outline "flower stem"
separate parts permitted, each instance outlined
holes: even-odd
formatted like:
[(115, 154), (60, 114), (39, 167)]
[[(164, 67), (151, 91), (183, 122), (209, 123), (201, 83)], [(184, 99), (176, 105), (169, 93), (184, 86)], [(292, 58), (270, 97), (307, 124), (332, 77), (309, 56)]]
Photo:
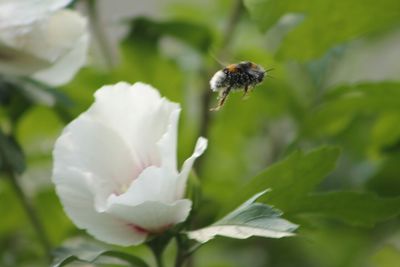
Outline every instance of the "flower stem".
[(101, 20), (99, 16), (98, 8), (96, 4), (96, 0), (88, 0), (87, 4), (88, 8), (88, 13), (90, 22), (94, 37), (96, 38), (98, 43), (101, 54), (102, 54), (107, 68), (111, 69), (115, 66), (115, 62), (113, 53), (112, 48), (109, 42), (109, 40), (104, 30), (104, 26), (102, 25)]
[(13, 189), (23, 208), (29, 220), (35, 231), (45, 253), (49, 261), (51, 260), (51, 247), (50, 242), (45, 232), (44, 228), (37, 215), (33, 207), (23, 191), (23, 190), (18, 180), (20, 178), (13, 171), (8, 168), (6, 171), (11, 184)]
[[(216, 55), (218, 59), (226, 60), (228, 56), (229, 46), (232, 40), (234, 33), (239, 22), (244, 9), (243, 5), (242, 0), (236, 0), (233, 5), (227, 24), (225, 31), (224, 31), (221, 44)], [(218, 62), (214, 62), (216, 63), (205, 72), (206, 76), (204, 78), (204, 87), (202, 99), (202, 110), (201, 119), (199, 128), (200, 136), (207, 137), (210, 123), (211, 115), (209, 110), (212, 97), (212, 92), (209, 87), (209, 80), (211, 76), (219, 67)], [(196, 162), (196, 166), (200, 166), (202, 161), (202, 157)], [(201, 169), (200, 167), (197, 169)]]
[[(237, 25), (243, 12), (243, 5), (242, 0), (236, 0), (233, 6), (225, 31), (223, 35), (222, 42), (219, 49), (217, 54), (217, 58), (221, 59), (222, 58), (226, 59), (229, 45), (232, 39)], [(200, 135), (207, 138), (210, 119), (210, 112), (209, 110), (212, 97), (212, 93), (209, 87), (209, 79), (212, 74), (219, 66), (217, 62), (206, 72), (205, 83), (205, 88), (204, 93), (202, 99), (202, 120), (200, 123)]]
[(159, 267), (164, 267), (163, 261), (162, 258), (162, 253), (163, 251), (156, 248), (158, 247), (150, 245), (149, 246), (150, 248), (153, 253), (156, 263), (156, 266)]
[(233, 37), (236, 26), (237, 26), (244, 9), (243, 10), (243, 5), (242, 0), (236, 0), (231, 11), (231, 12), (227, 26), (225, 30), (225, 31), (219, 53), (220, 56), (223, 56)]
[(184, 246), (181, 238), (178, 233), (175, 238), (176, 238), (177, 248), (177, 252), (175, 260), (175, 267), (182, 267), (186, 259)]
[(162, 254), (154, 253), (155, 258), (157, 266), (158, 267), (163, 267), (164, 265), (162, 259)]
[(162, 257), (164, 251), (166, 247), (170, 241), (172, 236), (168, 233), (164, 233), (164, 235), (161, 235), (152, 239), (146, 243), (147, 245), (153, 253), (153, 254), (155, 258), (156, 264), (157, 267), (164, 267), (164, 265)]
[(186, 257), (189, 257), (195, 252), (202, 246), (205, 244), (203, 243), (197, 243), (197, 244), (188, 249), (188, 251), (186, 253)]

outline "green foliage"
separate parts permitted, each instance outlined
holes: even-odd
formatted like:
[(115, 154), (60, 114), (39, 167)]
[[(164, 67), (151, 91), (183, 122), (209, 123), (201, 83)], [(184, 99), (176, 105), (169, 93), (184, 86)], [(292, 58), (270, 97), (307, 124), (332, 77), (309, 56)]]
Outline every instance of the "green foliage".
[(385, 196), (400, 196), (400, 179), (398, 179), (399, 175), (398, 170), (399, 172), (399, 166), (400, 154), (396, 153), (390, 157), (389, 157), (382, 162), (381, 167), (377, 173), (368, 181), (367, 185), (368, 189), (374, 191), (379, 194)]
[[(0, 236), (5, 236), (12, 233), (16, 232), (21, 225), (24, 219), (24, 215), (15, 196), (12, 191), (10, 186), (7, 180), (3, 179), (0, 182), (0, 199), (1, 203), (8, 203), (8, 205), (0, 205), (0, 210), (3, 215), (3, 219), (0, 225)], [(2, 246), (5, 246), (6, 244), (2, 242)]]
[(347, 192), (342, 191), (338, 192), (333, 192), (312, 194), (300, 201), (297, 208), (296, 213), (309, 214), (313, 214), (335, 219), (341, 220), (351, 225), (370, 227), (374, 226), (376, 223), (390, 219), (400, 214), (400, 197), (388, 198), (382, 198), (372, 193), (356, 192)]
[(25, 159), (24, 155), (19, 146), (12, 137), (7, 136), (0, 131), (0, 170), (1, 170), (7, 173), (22, 173), (25, 169)]
[(150, 42), (154, 45), (164, 36), (170, 36), (190, 45), (197, 50), (204, 52), (208, 51), (212, 43), (212, 37), (209, 30), (204, 26), (193, 23), (186, 21), (173, 20), (169, 21), (162, 22), (158, 22), (150, 20), (144, 17), (136, 18), (132, 21), (132, 29), (129, 35), (129, 38), (140, 38)]
[(273, 189), (270, 193), (264, 197), (264, 201), (281, 209), (290, 216), (299, 215), (317, 215), (340, 220), (350, 224), (370, 227), (381, 221), (386, 220), (400, 214), (400, 197), (390, 198), (381, 198), (371, 193), (349, 192), (312, 193), (315, 187), (319, 185), (323, 180), (335, 167), (339, 152), (338, 148), (327, 147), (323, 147), (305, 154), (298, 151), (293, 153), (286, 159), (270, 167), (252, 179), (248, 184), (241, 188), (240, 193), (235, 193), (235, 203), (245, 197), (252, 194), (259, 188), (267, 187)]
[(379, 250), (372, 258), (373, 258), (373, 266), (376, 267), (395, 267), (398, 263), (400, 260), (400, 254), (399, 250), (396, 247), (388, 245)]
[(271, 28), (283, 15), (292, 13), (304, 15), (304, 19), (286, 36), (278, 53), (281, 58), (287, 59), (308, 60), (322, 56), (325, 51), (336, 45), (363, 35), (376, 33), (394, 26), (400, 22), (400, 5), (398, 1), (394, 0), (384, 0), (379, 2), (379, 4), (372, 0), (362, 0), (340, 1), (331, 0), (327, 1), (311, 0), (299, 1), (283, 0), (245, 0), (245, 3), (252, 17), (263, 30)]
[(301, 199), (303, 198), (319, 184), (335, 167), (340, 149), (332, 147), (324, 147), (305, 154), (300, 151), (296, 151), (284, 160), (271, 166), (255, 177), (250, 180), (248, 184), (241, 188), (239, 200), (235, 191), (235, 201), (239, 201), (250, 196), (260, 188), (270, 188), (271, 192), (265, 196), (267, 202), (287, 212), (295, 209)]
[(59, 267), (66, 266), (70, 263), (74, 262), (95, 263), (101, 262), (104, 257), (108, 257), (113, 258), (120, 260), (128, 266), (137, 267), (148, 267), (149, 265), (141, 259), (131, 254), (126, 253), (119, 251), (108, 250), (103, 247), (96, 246), (92, 244), (88, 243), (79, 243), (74, 246), (66, 247), (61, 247), (55, 251), (55, 259), (51, 267)]
[(239, 207), (221, 219), (209, 226), (201, 229), (188, 232), (188, 237), (203, 243), (207, 242), (212, 239), (217, 235), (243, 239), (253, 236), (257, 236), (275, 238), (279, 238), (287, 236), (291, 236), (298, 226), (289, 222), (281, 218), (282, 212), (267, 205), (253, 202), (268, 191), (267, 190), (253, 196)]
[[(399, 83), (378, 83), (376, 84), (361, 84), (353, 86), (343, 86), (336, 89), (326, 96), (326, 100), (309, 116), (307, 123), (307, 130), (315, 134), (336, 134), (346, 128), (356, 116), (365, 115), (376, 115), (382, 113), (398, 112), (400, 108), (397, 100), (400, 96)], [(381, 128), (393, 126), (395, 118), (389, 121), (390, 125), (386, 122), (386, 126), (382, 125), (386, 121), (382, 121), (376, 126), (382, 129), (383, 133), (376, 132), (375, 135), (380, 134), (378, 141), (384, 139), (386, 142), (395, 139), (398, 135), (397, 129), (393, 131), (390, 129), (386, 130)], [(385, 138), (379, 138), (384, 134)], [(388, 134), (389, 139), (385, 139)]]

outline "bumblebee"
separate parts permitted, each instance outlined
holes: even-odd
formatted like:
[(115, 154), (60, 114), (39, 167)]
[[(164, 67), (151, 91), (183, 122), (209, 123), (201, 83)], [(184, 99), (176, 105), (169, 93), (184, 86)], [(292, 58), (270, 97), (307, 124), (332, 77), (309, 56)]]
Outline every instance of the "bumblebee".
[(243, 90), (244, 92), (243, 97), (245, 97), (251, 88), (262, 82), (267, 72), (263, 67), (252, 62), (244, 61), (237, 64), (231, 64), (227, 66), (223, 69), (216, 72), (210, 80), (210, 84), (211, 90), (215, 92), (219, 91), (218, 104), (215, 108), (209, 109), (212, 111), (216, 111), (220, 109), (223, 105), (228, 96), (231, 91), (238, 91)]

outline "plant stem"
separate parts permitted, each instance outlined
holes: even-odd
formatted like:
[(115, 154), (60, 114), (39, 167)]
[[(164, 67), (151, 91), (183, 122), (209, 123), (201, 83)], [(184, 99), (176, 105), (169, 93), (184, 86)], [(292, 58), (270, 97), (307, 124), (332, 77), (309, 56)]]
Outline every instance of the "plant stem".
[[(212, 96), (213, 94), (209, 86), (209, 81), (210, 77), (214, 74), (216, 70), (220, 68), (219, 63), (215, 61), (215, 64), (205, 71), (203, 90), (203, 93), (201, 101), (201, 113), (199, 127), (199, 132), (200, 136), (207, 137), (209, 134), (209, 130), (212, 118), (210, 110), (210, 104), (212, 100)], [(235, 30), (240, 20), (240, 18), (243, 12), (243, 7), (242, 0), (236, 0), (233, 6), (228, 22), (227, 26), (224, 32), (221, 45), (216, 54), (217, 58), (226, 60), (228, 57), (229, 46), (231, 42), (234, 35)], [(204, 157), (200, 157), (195, 163), (195, 169), (201, 173), (202, 165)]]
[(46, 234), (43, 226), (38, 217), (33, 207), (26, 196), (18, 180), (20, 178), (12, 170), (8, 169), (7, 171), (7, 175), (9, 179), (13, 189), (17, 196), (28, 218), (36, 233), (46, 255), (50, 262), (51, 258), (51, 247), (50, 242)]
[[(240, 18), (243, 12), (243, 7), (242, 0), (236, 0), (233, 6), (226, 28), (224, 32), (221, 44), (216, 55), (218, 59), (226, 59), (228, 56), (228, 49), (234, 35), (235, 30), (240, 20)], [(210, 121), (210, 112), (209, 110), (212, 97), (212, 93), (209, 87), (209, 81), (210, 77), (215, 71), (219, 66), (217, 62), (206, 71), (205, 82), (202, 99), (202, 113), (200, 125), (200, 135), (206, 137), (208, 136), (208, 132)]]
[(173, 235), (172, 234), (168, 232), (164, 232), (163, 234), (156, 237), (155, 237), (146, 243), (146, 244), (150, 249), (153, 253), (156, 261), (156, 266), (159, 267), (164, 267), (164, 264), (162, 258), (163, 253), (166, 247), (170, 241)]
[(155, 256), (157, 267), (162, 267), (164, 266), (161, 255), (155, 254), (154, 254)]
[(236, 0), (232, 9), (227, 26), (225, 32), (222, 43), (219, 53), (222, 57), (224, 52), (229, 45), (232, 39), (237, 25), (243, 12), (243, 5), (242, 0)]
[(187, 238), (181, 239), (183, 238), (179, 234), (175, 236), (177, 245), (177, 252), (175, 262), (175, 267), (182, 267), (187, 260), (189, 260), (191, 255), (200, 248), (203, 244), (204, 243), (198, 243), (190, 247), (189, 243)]
[(188, 249), (185, 255), (187, 257), (189, 257), (202, 246), (205, 244), (203, 243), (199, 243), (197, 244), (192, 247)]
[(149, 245), (150, 248), (153, 253), (156, 263), (156, 266), (159, 267), (164, 267), (164, 265), (162, 259), (162, 251), (161, 251), (154, 246)]
[(96, 0), (88, 0), (87, 4), (88, 8), (88, 14), (94, 37), (97, 39), (98, 45), (105, 62), (106, 68), (112, 69), (115, 65), (113, 53), (108, 39), (101, 21), (96, 3)]
[(185, 252), (185, 248), (181, 238), (178, 233), (175, 238), (176, 238), (177, 248), (177, 252), (175, 260), (175, 267), (182, 267), (186, 259)]

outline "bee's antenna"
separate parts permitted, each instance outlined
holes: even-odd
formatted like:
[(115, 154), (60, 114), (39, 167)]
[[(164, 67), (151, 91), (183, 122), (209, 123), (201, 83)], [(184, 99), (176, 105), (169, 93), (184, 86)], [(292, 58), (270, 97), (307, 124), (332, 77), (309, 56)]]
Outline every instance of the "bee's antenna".
[(270, 68), (266, 70), (265, 69), (265, 73), (268, 75), (265, 75), (269, 78), (275, 79), (275, 77), (270, 75), (269, 72), (272, 70), (276, 70), (274, 68)]
[(266, 70), (264, 71), (266, 72), (268, 72), (276, 69), (273, 68), (270, 68)]
[(265, 71), (266, 75), (267, 73), (266, 77), (272, 78), (274, 79), (276, 78), (268, 74), (270, 71), (274, 70), (274, 68), (270, 68), (266, 70)]
[(218, 59), (215, 55), (213, 55), (215, 54), (210, 51), (209, 53), (212, 58), (222, 67), (226, 66), (227, 65), (229, 64), (225, 64)]

